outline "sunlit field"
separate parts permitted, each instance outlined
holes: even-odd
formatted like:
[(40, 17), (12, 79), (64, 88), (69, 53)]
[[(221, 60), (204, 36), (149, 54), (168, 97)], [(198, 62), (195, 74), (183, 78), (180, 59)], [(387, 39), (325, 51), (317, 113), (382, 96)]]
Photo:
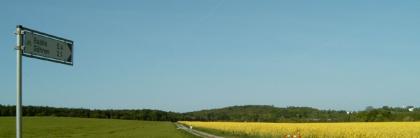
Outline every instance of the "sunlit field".
[(192, 126), (196, 128), (233, 136), (244, 137), (318, 137), (322, 137), (365, 138), (409, 138), (420, 137), (420, 122), (366, 122), (344, 123), (259, 123), (237, 122), (194, 122), (184, 121), (180, 123)]
[[(58, 138), (65, 137), (107, 138), (113, 138), (128, 137), (139, 138), (143, 137), (152, 138), (158, 137), (159, 138), (188, 138), (193, 136), (177, 129), (174, 124), (170, 122), (150, 121), (125, 120), (105, 119), (77, 118), (61, 117), (23, 117), (23, 137), (32, 138)], [(11, 138), (15, 137), (15, 117), (0, 117), (0, 138)]]

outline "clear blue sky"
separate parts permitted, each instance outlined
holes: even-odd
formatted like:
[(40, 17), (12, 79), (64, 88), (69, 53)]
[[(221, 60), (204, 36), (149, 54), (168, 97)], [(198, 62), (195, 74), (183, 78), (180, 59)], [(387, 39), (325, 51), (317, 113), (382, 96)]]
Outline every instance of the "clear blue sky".
[(17, 24), (70, 39), (75, 42), (75, 63), (74, 67), (28, 58), (23, 59), (23, 73), (24, 77), (23, 100), (24, 105), (44, 105), (61, 107), (106, 108), (128, 109), (149, 108), (182, 112), (235, 105), (258, 104), (281, 106), (309, 106), (324, 109), (360, 110), (367, 106), (400, 106), (409, 105), (420, 106), (420, 1), (415, 0), (401, 1), (364, 0), (340, 1), (277, 1), (216, 0), (138, 1), (87, 1), (83, 0), (61, 1), (47, 0), (45, 1), (3, 1), (0, 6), (0, 104), (15, 104), (16, 91), (15, 86), (16, 53), (14, 47), (16, 39), (13, 33)]

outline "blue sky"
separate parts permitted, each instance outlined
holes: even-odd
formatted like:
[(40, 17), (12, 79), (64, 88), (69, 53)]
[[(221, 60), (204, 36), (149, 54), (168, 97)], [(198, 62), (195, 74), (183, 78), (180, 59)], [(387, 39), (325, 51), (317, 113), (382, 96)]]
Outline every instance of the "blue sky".
[(409, 105), (420, 106), (420, 63), (420, 7), (420, 1), (356, 1), (276, 1), (219, 0), (115, 1), (3, 1), (0, 6), (0, 104), (15, 104), (16, 91), (15, 86), (16, 53), (13, 47), (16, 41), (14, 34), (16, 24), (21, 24), (27, 27), (70, 39), (75, 42), (74, 66), (68, 66), (30, 58), (23, 58), (23, 105), (44, 105), (60, 107), (107, 108), (127, 109), (149, 108), (182, 112), (235, 105), (258, 104), (281, 106), (309, 106), (324, 109), (360, 110), (368, 106), (400, 106)]

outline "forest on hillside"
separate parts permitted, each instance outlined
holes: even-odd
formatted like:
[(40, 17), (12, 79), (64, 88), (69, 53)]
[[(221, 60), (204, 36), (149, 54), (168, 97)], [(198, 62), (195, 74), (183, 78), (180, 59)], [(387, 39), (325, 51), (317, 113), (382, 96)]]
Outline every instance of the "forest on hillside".
[[(366, 110), (350, 112), (342, 110), (324, 110), (308, 107), (278, 107), (266, 105), (247, 105), (243, 106), (234, 106), (222, 108), (197, 111), (184, 113), (170, 112), (158, 110), (144, 109), (131, 110), (125, 109), (106, 109), (102, 110), (94, 109), (72, 108), (60, 108), (44, 106), (23, 106), (23, 116), (46, 116), (69, 117), (94, 118), (115, 119), (137, 120), (160, 121), (177, 121), (181, 120), (186, 121), (223, 121), (246, 122), (369, 122), (392, 121), (420, 121), (420, 108), (415, 108), (411, 106), (405, 107), (392, 107), (384, 106), (380, 108), (367, 107)], [(0, 105), (0, 116), (15, 116), (15, 106), (9, 105)]]

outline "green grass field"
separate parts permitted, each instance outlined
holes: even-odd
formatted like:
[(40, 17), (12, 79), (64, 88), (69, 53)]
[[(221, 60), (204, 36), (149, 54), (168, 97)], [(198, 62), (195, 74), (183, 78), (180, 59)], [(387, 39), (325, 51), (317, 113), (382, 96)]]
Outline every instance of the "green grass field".
[[(175, 125), (170, 122), (144, 121), (126, 120), (100, 119), (74, 118), (60, 117), (24, 117), (23, 122), (23, 137), (43, 137), (41, 138), (49, 137), (53, 138), (60, 137), (135, 137), (156, 138), (154, 137), (163, 138), (192, 138), (193, 136), (181, 130), (176, 129)], [(0, 117), (0, 138), (11, 138), (15, 137), (15, 117)]]

